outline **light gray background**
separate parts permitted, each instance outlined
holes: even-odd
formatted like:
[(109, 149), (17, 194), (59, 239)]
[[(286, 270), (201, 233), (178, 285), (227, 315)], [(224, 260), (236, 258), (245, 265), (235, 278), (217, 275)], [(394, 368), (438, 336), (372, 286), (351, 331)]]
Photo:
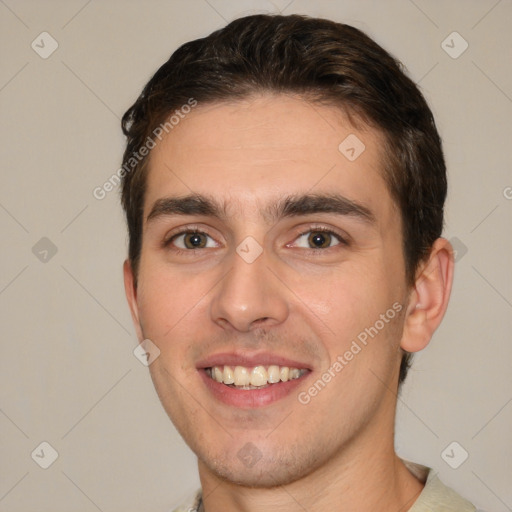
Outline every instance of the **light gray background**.
[[(455, 286), (446, 319), (428, 348), (416, 358), (399, 402), (396, 444), (400, 455), (435, 468), (442, 479), (489, 512), (512, 511), (512, 375), (511, 311), (512, 127), (512, 2), (508, 0), (397, 1), (211, 0), (167, 1), (32, 1), (0, 0), (1, 66), (0, 70), (1, 142), (0, 226), (3, 240), (0, 267), (1, 354), (0, 417), (0, 512), (35, 511), (165, 511), (198, 486), (195, 458), (177, 434), (160, 405), (146, 369), (131, 353), (137, 344), (123, 292), (121, 266), (126, 250), (126, 234), (116, 189), (100, 202), (91, 193), (118, 169), (124, 144), (119, 119), (157, 67), (183, 42), (207, 34), (239, 15), (264, 11), (318, 15), (360, 27), (403, 61), (415, 81), (419, 82), (434, 111), (445, 146), (450, 184), (445, 236), (459, 239)], [(60, 457), (45, 471), (30, 456), (43, 440), (55, 448)], [(455, 440), (470, 456), (458, 469), (452, 469), (440, 455)], [(456, 30), (470, 46), (459, 58), (452, 58), (441, 45)], [(30, 47), (34, 39), (40, 52), (49, 50), (51, 42), (38, 36), (45, 30), (58, 42), (58, 49), (45, 60)], [(45, 245), (32, 247), (45, 236), (57, 247), (57, 254), (44, 254)], [(445, 44), (461, 50), (462, 40), (449, 38)]]

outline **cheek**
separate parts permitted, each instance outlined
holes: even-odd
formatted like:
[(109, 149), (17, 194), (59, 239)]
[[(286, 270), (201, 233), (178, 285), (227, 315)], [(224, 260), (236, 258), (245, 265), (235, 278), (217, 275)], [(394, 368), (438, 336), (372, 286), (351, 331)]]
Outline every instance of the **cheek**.
[(300, 297), (307, 306), (320, 316), (328, 318), (335, 324), (344, 325), (349, 325), (365, 319), (371, 319), (377, 311), (387, 304), (389, 292), (389, 286), (380, 270), (375, 268), (375, 264), (367, 265), (363, 263), (342, 265), (339, 269), (332, 269), (320, 275), (311, 276), (303, 273), (293, 286), (300, 292)]
[(375, 346), (363, 357), (357, 357), (361, 360), (382, 356), (384, 352), (393, 351), (398, 325), (396, 312), (392, 306), (402, 297), (393, 291), (390, 273), (374, 262), (373, 265), (349, 265), (326, 273), (322, 276), (303, 277), (293, 285), (300, 290), (303, 311), (318, 327), (318, 332), (330, 355), (331, 361), (350, 348), (353, 341), (361, 339)]
[(200, 281), (183, 272), (173, 273), (168, 268), (148, 265), (141, 273), (137, 298), (140, 319), (146, 337), (153, 339), (161, 344), (174, 336), (176, 332), (182, 330), (184, 325), (192, 314), (196, 314), (202, 307), (202, 298), (205, 294), (204, 286)]

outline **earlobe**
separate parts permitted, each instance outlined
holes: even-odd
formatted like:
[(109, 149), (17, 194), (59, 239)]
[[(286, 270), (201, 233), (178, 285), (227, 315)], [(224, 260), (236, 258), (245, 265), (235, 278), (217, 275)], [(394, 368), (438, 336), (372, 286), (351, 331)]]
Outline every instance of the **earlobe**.
[(411, 291), (404, 324), (401, 348), (408, 352), (417, 352), (426, 347), (435, 331), (441, 322), (447, 308), (452, 287), (454, 264), (453, 250), (451, 245), (445, 238), (438, 238), (433, 245), (429, 258), (419, 269), (414, 287)]
[(123, 265), (123, 269), (125, 292), (127, 300), (130, 310), (133, 323), (140, 343), (144, 338), (139, 319), (139, 314), (137, 300), (137, 289), (135, 283), (135, 278), (130, 260), (126, 259)]

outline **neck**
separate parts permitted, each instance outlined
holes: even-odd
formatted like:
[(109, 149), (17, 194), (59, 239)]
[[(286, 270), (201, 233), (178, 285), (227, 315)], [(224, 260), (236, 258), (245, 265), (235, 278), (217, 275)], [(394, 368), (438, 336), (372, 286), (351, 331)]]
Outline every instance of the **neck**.
[(401, 512), (409, 510), (423, 488), (423, 484), (412, 475), (394, 452), (393, 441), (393, 425), (390, 432), (366, 432), (330, 459), (326, 464), (303, 477), (284, 486), (269, 488), (251, 488), (238, 485), (220, 478), (199, 460), (199, 471), (203, 493), (203, 508), (205, 512), (224, 512), (229, 511), (252, 512), (268, 512), (268, 510), (282, 510), (288, 512), (318, 511), (369, 512), (375, 510)]

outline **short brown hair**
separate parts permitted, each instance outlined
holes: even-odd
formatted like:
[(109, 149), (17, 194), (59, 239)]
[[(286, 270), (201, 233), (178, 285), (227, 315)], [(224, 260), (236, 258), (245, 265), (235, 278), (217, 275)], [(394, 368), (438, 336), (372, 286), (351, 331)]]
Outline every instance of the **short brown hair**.
[[(177, 49), (148, 82), (138, 99), (123, 116), (122, 125), (127, 144), (123, 159), (123, 169), (157, 128), (172, 112), (193, 99), (201, 104), (242, 99), (259, 92), (292, 93), (309, 100), (342, 108), (354, 123), (359, 120), (381, 131), (386, 139), (384, 174), (390, 193), (401, 213), (403, 228), (403, 246), (407, 283), (413, 285), (418, 265), (427, 257), (434, 242), (441, 234), (443, 226), (443, 210), (447, 190), (446, 171), (441, 142), (432, 114), (422, 94), (412, 80), (406, 76), (400, 63), (364, 33), (354, 27), (328, 20), (298, 15), (253, 15), (237, 19), (207, 37), (188, 42)], [(137, 161), (130, 171), (124, 173), (122, 185), (122, 202), (126, 215), (129, 233), (129, 257), (136, 277), (142, 244), (143, 212), (148, 156)], [(410, 354), (403, 353), (399, 382), (403, 381), (410, 363)]]

